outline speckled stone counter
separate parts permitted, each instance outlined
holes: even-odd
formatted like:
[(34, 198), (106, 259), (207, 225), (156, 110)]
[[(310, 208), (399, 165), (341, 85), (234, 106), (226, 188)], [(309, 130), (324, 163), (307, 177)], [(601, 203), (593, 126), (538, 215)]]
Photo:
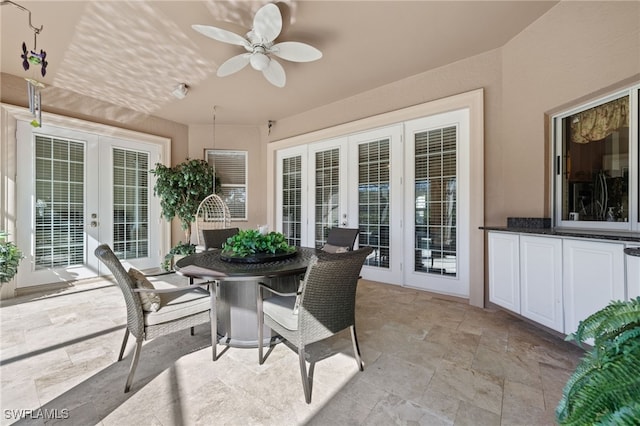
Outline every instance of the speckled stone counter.
[(625, 248), (624, 250), (625, 254), (632, 256), (639, 257), (640, 257), (640, 248)]
[[(522, 217), (507, 217), (507, 227), (499, 226), (488, 226), (480, 227), (482, 230), (544, 235), (571, 238), (578, 238), (608, 240), (633, 243), (640, 242), (640, 232), (620, 231), (597, 230), (568, 228), (558, 228), (551, 227), (551, 218)], [(640, 256), (640, 253), (636, 254), (626, 253), (635, 256)], [(630, 248), (630, 250), (635, 250), (635, 248)]]

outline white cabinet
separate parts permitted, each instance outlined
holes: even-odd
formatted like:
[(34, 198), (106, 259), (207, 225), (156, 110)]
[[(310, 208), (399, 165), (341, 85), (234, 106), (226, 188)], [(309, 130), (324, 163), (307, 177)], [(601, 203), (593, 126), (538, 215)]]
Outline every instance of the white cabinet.
[(520, 314), (520, 294), (519, 261), (519, 235), (515, 233), (488, 232), (488, 250), (489, 254), (488, 258), (489, 280), (489, 298), (491, 302)]
[(625, 300), (625, 273), (624, 244), (582, 240), (564, 239), (563, 244), (563, 286), (565, 321), (565, 334), (575, 332), (579, 322), (607, 305), (611, 300)]
[(521, 297), (520, 308), (521, 315), (559, 332), (564, 332), (562, 264), (562, 239), (551, 237), (520, 235), (520, 293)]
[(491, 302), (517, 313), (555, 330), (563, 332), (562, 280), (562, 239), (555, 238), (521, 235), (513, 233), (490, 232), (488, 237), (489, 253), (489, 298)]

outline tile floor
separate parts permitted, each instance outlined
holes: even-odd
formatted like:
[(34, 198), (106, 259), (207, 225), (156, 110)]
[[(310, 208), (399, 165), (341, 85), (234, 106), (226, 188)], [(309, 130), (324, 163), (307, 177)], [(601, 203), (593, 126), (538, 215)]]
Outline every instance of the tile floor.
[(0, 313), (0, 360), (2, 424), (125, 425), (416, 425), (554, 425), (554, 412), (564, 384), (583, 353), (581, 349), (501, 311), (473, 307), (432, 294), (364, 280), (359, 284), (357, 302), (357, 327), (366, 370), (359, 373), (352, 355), (349, 331), (326, 343), (314, 345), (313, 354), (323, 359), (316, 364), (312, 404), (305, 404), (299, 373), (297, 354), (285, 345), (277, 345), (263, 365), (258, 366), (256, 349), (228, 348), (215, 363), (211, 361), (210, 334), (207, 326), (197, 327), (195, 336), (180, 332), (145, 342), (130, 394), (122, 393), (131, 358), (132, 338), (124, 362), (115, 363), (126, 323), (124, 301), (118, 289), (108, 281), (98, 280), (47, 294), (26, 296), (1, 302)]

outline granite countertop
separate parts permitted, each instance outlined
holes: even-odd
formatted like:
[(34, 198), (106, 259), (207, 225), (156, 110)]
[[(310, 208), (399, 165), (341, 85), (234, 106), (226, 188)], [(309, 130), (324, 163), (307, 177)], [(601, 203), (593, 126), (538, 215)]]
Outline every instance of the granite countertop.
[[(508, 218), (507, 222), (507, 226), (484, 226), (479, 228), (483, 230), (533, 234), (563, 237), (596, 239), (626, 242), (640, 243), (640, 232), (599, 230), (568, 228), (550, 227), (551, 222), (549, 218)], [(628, 253), (628, 254), (640, 256), (634, 252), (634, 254)]]

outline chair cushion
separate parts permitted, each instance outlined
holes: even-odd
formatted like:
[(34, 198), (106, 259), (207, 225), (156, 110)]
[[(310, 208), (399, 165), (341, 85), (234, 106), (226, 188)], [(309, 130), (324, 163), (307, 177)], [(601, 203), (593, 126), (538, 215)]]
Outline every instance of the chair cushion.
[(326, 243), (322, 246), (322, 250), (328, 253), (344, 253), (349, 251), (349, 247), (343, 246), (337, 246), (330, 244)]
[[(209, 296), (209, 292), (199, 287), (195, 287), (186, 291), (171, 293), (160, 293), (161, 300), (159, 309), (155, 312), (144, 312), (144, 321), (145, 325), (156, 325), (182, 318), (209, 310), (211, 306)], [(157, 289), (174, 288), (177, 286), (157, 280), (155, 283)]]
[[(142, 293), (137, 293), (140, 299), (144, 311), (154, 312), (160, 308), (161, 297), (157, 294), (152, 292), (140, 292)], [(153, 285), (142, 272), (134, 268), (130, 268), (128, 273), (135, 283), (137, 288), (152, 289), (156, 289)]]
[(284, 327), (290, 330), (298, 330), (298, 314), (293, 312), (294, 305), (297, 297), (289, 296), (275, 296), (264, 299), (263, 304), (263, 313)]

